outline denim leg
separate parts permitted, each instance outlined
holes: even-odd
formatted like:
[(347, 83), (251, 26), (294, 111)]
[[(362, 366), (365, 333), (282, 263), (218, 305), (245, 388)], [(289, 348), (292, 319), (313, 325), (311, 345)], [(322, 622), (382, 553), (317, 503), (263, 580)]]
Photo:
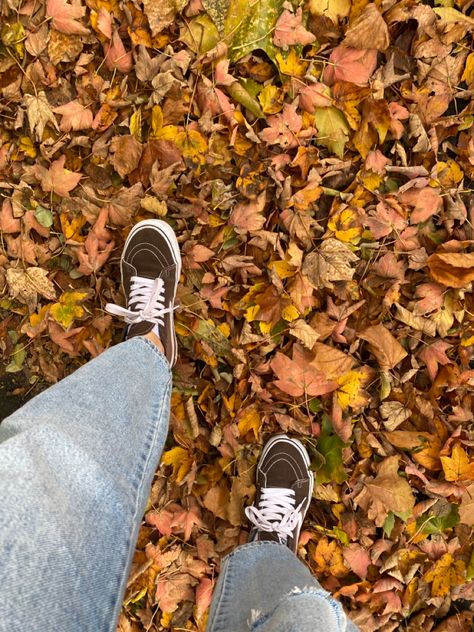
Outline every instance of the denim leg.
[(206, 632), (357, 632), (357, 628), (348, 620), (340, 604), (323, 589), (307, 569), (287, 547), (274, 542), (264, 541), (252, 543), (239, 547), (225, 558), (213, 598)]
[(168, 433), (171, 374), (168, 362), (153, 344), (144, 338), (134, 338), (108, 350), (73, 374), (34, 398), (0, 425), (0, 632), (109, 632), (115, 629), (140, 523), (154, 473)]

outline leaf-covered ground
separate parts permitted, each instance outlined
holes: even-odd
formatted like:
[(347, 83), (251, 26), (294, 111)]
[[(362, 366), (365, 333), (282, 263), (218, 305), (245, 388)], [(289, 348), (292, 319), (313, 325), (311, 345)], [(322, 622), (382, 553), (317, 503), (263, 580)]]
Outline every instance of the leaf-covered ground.
[(473, 449), (474, 243), (471, 179), (474, 175), (474, 20), (470, 15), (472, 0), (440, 0), (433, 6), (414, 0), (312, 0), (300, 7), (281, 0), (71, 0), (2, 0), (0, 7), (0, 151), (2, 323), (3, 373), (20, 375), (18, 393), (34, 392), (67, 374), (120, 339), (120, 326), (104, 313), (105, 302), (121, 300), (118, 261), (129, 228), (143, 217), (164, 217), (177, 232), (184, 260), (177, 319), (181, 356), (175, 372), (170, 439), (153, 489), (129, 584), (120, 630), (131, 632), (177, 629), (204, 630), (207, 609), (222, 556), (247, 538), (242, 508), (254, 498), (253, 471), (264, 438), (282, 430), (302, 439), (312, 454), (317, 485), (298, 553), (324, 585), (342, 600), (362, 630), (457, 632), (471, 629), (473, 593), (474, 459)]

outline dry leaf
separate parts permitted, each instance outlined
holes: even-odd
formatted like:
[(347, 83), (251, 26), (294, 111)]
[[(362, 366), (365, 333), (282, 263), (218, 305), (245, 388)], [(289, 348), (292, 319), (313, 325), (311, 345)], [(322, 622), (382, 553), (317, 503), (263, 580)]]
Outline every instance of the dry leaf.
[(346, 47), (358, 49), (375, 49), (381, 51), (385, 51), (388, 47), (390, 43), (390, 39), (387, 25), (384, 20), (377, 7), (374, 3), (367, 4), (362, 12), (350, 26), (347, 31), (343, 44)]
[(370, 351), (376, 358), (381, 369), (385, 371), (392, 369), (406, 357), (407, 353), (397, 340), (393, 336), (387, 328), (381, 324), (366, 328), (358, 336), (369, 343)]
[(44, 91), (39, 91), (37, 96), (29, 95), (25, 95), (25, 100), (27, 107), (27, 112), (31, 133), (34, 134), (38, 142), (42, 142), (43, 133), (47, 123), (51, 123), (55, 129), (59, 130), (56, 120), (48, 102)]
[(428, 258), (428, 264), (431, 275), (438, 283), (447, 287), (460, 288), (467, 286), (470, 282), (474, 280), (474, 253), (444, 253), (440, 252), (432, 255)]
[(46, 13), (48, 17), (52, 18), (52, 23), (54, 28), (63, 33), (69, 35), (71, 34), (86, 35), (90, 33), (83, 25), (76, 21), (78, 19), (84, 16), (85, 10), (82, 6), (69, 4), (66, 0), (48, 0), (47, 5)]
[(351, 280), (354, 274), (354, 270), (350, 265), (358, 260), (357, 255), (345, 244), (334, 238), (329, 238), (324, 240), (316, 251), (307, 255), (304, 261), (302, 271), (308, 278), (310, 282), (316, 289), (326, 287), (332, 289), (336, 281), (346, 281)]
[(53, 283), (49, 280), (47, 270), (37, 267), (30, 267), (25, 269), (17, 268), (9, 268), (6, 272), (6, 277), (9, 288), (10, 295), (28, 306), (30, 313), (36, 309), (37, 301), (37, 295), (39, 294), (49, 300), (55, 300), (56, 296), (56, 291)]

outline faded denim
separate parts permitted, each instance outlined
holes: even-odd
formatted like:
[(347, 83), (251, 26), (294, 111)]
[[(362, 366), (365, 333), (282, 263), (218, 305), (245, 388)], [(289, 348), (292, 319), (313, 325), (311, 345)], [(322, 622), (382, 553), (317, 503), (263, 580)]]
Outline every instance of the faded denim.
[[(117, 622), (140, 524), (154, 473), (168, 433), (171, 374), (167, 360), (152, 343), (143, 338), (134, 338), (110, 349), (63, 380), (34, 398), (0, 425), (0, 632), (114, 632)], [(331, 632), (351, 630), (339, 604), (323, 591), (308, 571), (287, 548), (275, 543), (252, 543), (239, 548), (225, 559), (211, 608), (208, 631), (303, 632)]]

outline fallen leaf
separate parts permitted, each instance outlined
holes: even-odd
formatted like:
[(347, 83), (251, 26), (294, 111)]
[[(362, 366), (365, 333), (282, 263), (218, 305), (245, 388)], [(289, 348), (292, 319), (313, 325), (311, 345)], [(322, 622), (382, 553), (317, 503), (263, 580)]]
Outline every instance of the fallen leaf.
[(342, 45), (349, 48), (362, 49), (375, 49), (381, 51), (385, 51), (388, 47), (390, 43), (389, 31), (387, 25), (375, 4), (370, 3), (365, 6), (362, 12), (351, 24), (347, 31)]
[(75, 188), (83, 176), (79, 173), (74, 173), (64, 168), (65, 161), (66, 157), (63, 155), (51, 164), (51, 166), (48, 171), (38, 163), (35, 167), (35, 172), (36, 176), (41, 183), (43, 191), (48, 192), (52, 191), (60, 196), (69, 197), (69, 192)]
[(112, 164), (114, 168), (119, 174), (123, 178), (137, 168), (143, 151), (141, 143), (139, 143), (133, 135), (115, 136), (111, 141), (110, 148), (111, 152), (113, 152)]
[(294, 14), (285, 9), (279, 18), (275, 26), (273, 37), (273, 42), (276, 46), (286, 50), (291, 45), (305, 45), (313, 43), (316, 39), (315, 35), (306, 30), (302, 23), (302, 9), (300, 6)]
[(412, 188), (402, 193), (400, 197), (400, 202), (412, 208), (410, 219), (410, 223), (415, 224), (426, 221), (428, 219), (439, 211), (442, 204), (442, 199), (440, 196), (438, 191), (430, 187), (420, 189)]
[(381, 403), (380, 410), (385, 428), (389, 431), (393, 431), (406, 420), (409, 419), (412, 414), (411, 410), (401, 403), (397, 401), (389, 401)]
[(369, 343), (370, 350), (377, 360), (381, 369), (385, 371), (392, 369), (404, 359), (408, 355), (405, 350), (384, 325), (379, 324), (367, 328), (359, 333), (359, 337)]
[(116, 70), (123, 73), (127, 73), (131, 71), (133, 65), (131, 52), (127, 52), (117, 30), (115, 31), (112, 36), (111, 42), (106, 44), (104, 48), (105, 54), (105, 61), (106, 65), (109, 70)]
[(50, 308), (50, 314), (53, 319), (65, 329), (67, 329), (72, 325), (74, 321), (84, 316), (86, 312), (82, 304), (89, 295), (89, 291), (81, 291), (73, 290), (64, 292), (61, 295), (58, 302), (54, 303)]
[(35, 135), (37, 141), (41, 143), (44, 130), (47, 124), (51, 123), (53, 127), (57, 130), (59, 129), (55, 118), (44, 91), (39, 91), (36, 96), (25, 94), (25, 100), (27, 108), (27, 114), (30, 127), (31, 133)]
[(310, 282), (316, 289), (326, 287), (332, 289), (336, 281), (347, 281), (352, 279), (355, 271), (350, 264), (357, 261), (358, 257), (348, 246), (336, 239), (332, 238), (325, 239), (316, 251), (307, 255), (303, 264), (302, 271), (308, 278)]
[(291, 359), (281, 353), (277, 353), (270, 364), (273, 371), (278, 378), (275, 383), (279, 389), (290, 395), (296, 397), (304, 395), (316, 396), (331, 392), (337, 388), (337, 384), (333, 381), (327, 380), (322, 372), (312, 364), (313, 356), (305, 351), (296, 343), (293, 347), (293, 359)]
[(432, 584), (431, 589), (431, 593), (433, 597), (443, 597), (449, 594), (452, 588), (463, 582), (465, 577), (465, 563), (461, 560), (454, 560), (450, 553), (445, 553), (440, 559), (436, 561), (432, 569), (423, 575), (423, 579), (427, 582)]
[(83, 106), (76, 99), (64, 105), (55, 108), (54, 111), (62, 116), (60, 126), (60, 130), (66, 132), (91, 129), (93, 118), (92, 110)]
[(336, 540), (329, 540), (324, 535), (318, 543), (313, 555), (313, 556), (318, 572), (329, 577), (343, 577), (348, 574), (349, 570), (344, 562), (343, 552)]
[(56, 291), (54, 286), (48, 277), (48, 273), (45, 269), (37, 267), (30, 267), (25, 269), (19, 268), (8, 268), (6, 272), (6, 277), (10, 293), (12, 297), (27, 305), (30, 312), (36, 310), (37, 300), (37, 295), (39, 294), (49, 300), (55, 300), (56, 296)]
[(362, 86), (367, 85), (370, 77), (375, 69), (377, 61), (377, 55), (376, 50), (360, 50), (343, 46), (339, 46), (334, 49), (329, 58), (329, 62), (324, 71), (324, 81), (330, 86), (339, 81), (347, 81)]
[(453, 448), (450, 457), (446, 456), (441, 456), (440, 458), (445, 477), (447, 481), (470, 481), (474, 480), (474, 460), (470, 461), (468, 455), (460, 444), (456, 443)]
[(356, 543), (352, 543), (342, 549), (344, 561), (351, 570), (362, 579), (366, 579), (368, 567), (371, 563), (369, 555), (365, 548)]
[(52, 24), (55, 29), (66, 34), (88, 35), (89, 31), (83, 25), (76, 21), (78, 19), (84, 16), (85, 10), (83, 6), (70, 4), (65, 0), (48, 0), (47, 3), (46, 13), (49, 18), (52, 18)]
[(474, 253), (441, 253), (432, 254), (428, 259), (428, 266), (432, 277), (439, 283), (444, 286), (456, 288), (460, 288), (464, 287), (474, 280)]
[(409, 483), (398, 474), (398, 456), (391, 456), (384, 459), (379, 465), (377, 475), (372, 481), (365, 481), (366, 502), (369, 504), (368, 517), (375, 521), (376, 526), (382, 526), (389, 512), (397, 514), (411, 514), (413, 508), (415, 504), (415, 498), (410, 487)]

